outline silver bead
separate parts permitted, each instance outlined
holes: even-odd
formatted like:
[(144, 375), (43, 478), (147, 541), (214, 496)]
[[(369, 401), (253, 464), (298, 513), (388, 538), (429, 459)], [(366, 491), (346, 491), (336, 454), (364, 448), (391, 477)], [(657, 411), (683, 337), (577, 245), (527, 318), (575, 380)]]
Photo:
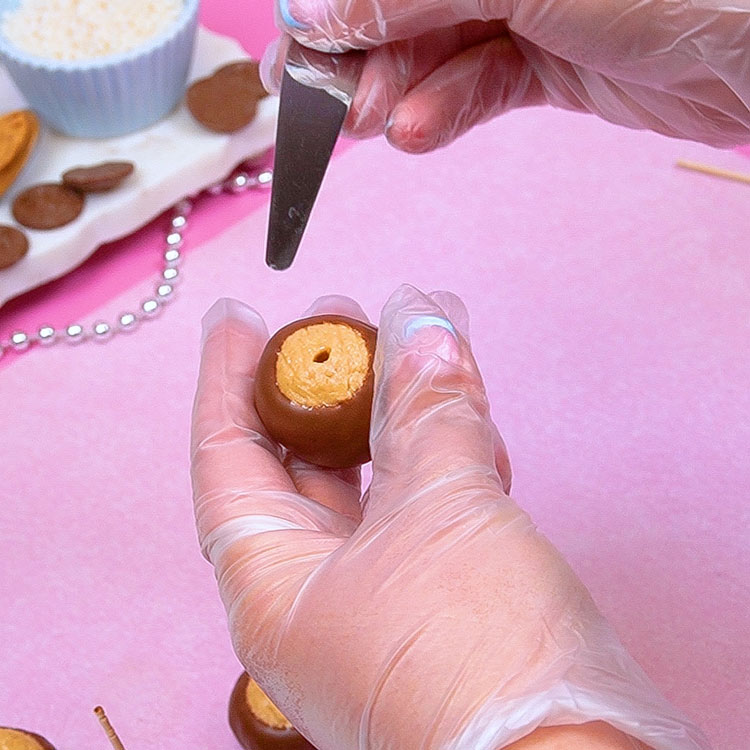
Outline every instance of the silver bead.
[(173, 231), (166, 235), (166, 242), (169, 248), (180, 248), (183, 243), (183, 237), (181, 233), (176, 231)]
[(173, 285), (179, 281), (179, 270), (175, 267), (168, 267), (163, 270), (162, 275), (163, 280)]
[(173, 214), (170, 224), (172, 229), (179, 231), (181, 231), (185, 229), (187, 225), (187, 219), (185, 215), (179, 214)]
[(164, 256), (164, 260), (166, 264), (170, 267), (177, 265), (181, 260), (182, 256), (180, 250), (176, 248), (172, 247), (165, 251)]
[(57, 338), (57, 331), (51, 326), (45, 325), (40, 327), (37, 333), (37, 339), (40, 345), (44, 346), (48, 346), (56, 342)]
[(193, 206), (193, 202), (187, 199), (183, 199), (176, 204), (173, 209), (175, 216), (180, 215), (184, 217), (189, 216), (192, 210)]
[(172, 285), (168, 283), (165, 283), (158, 286), (156, 290), (156, 294), (160, 300), (165, 301), (169, 300), (172, 296), (174, 290)]
[(126, 332), (134, 330), (137, 325), (138, 321), (137, 317), (133, 313), (127, 312), (121, 314), (118, 319), (118, 326), (119, 330)]
[(232, 177), (227, 183), (227, 187), (230, 192), (235, 193), (243, 192), (248, 189), (249, 181), (250, 183), (249, 176), (246, 172), (239, 172)]
[(86, 337), (83, 327), (79, 324), (71, 324), (65, 329), (65, 333), (68, 343), (75, 344), (82, 342)]
[(258, 173), (256, 177), (257, 183), (258, 185), (263, 187), (270, 186), (272, 179), (272, 172), (269, 168)]
[(28, 335), (25, 332), (17, 331), (12, 333), (10, 339), (10, 346), (16, 351), (23, 351), (27, 349), (31, 343)]
[(156, 315), (160, 312), (160, 305), (157, 300), (152, 298), (148, 298), (141, 303), (141, 310), (144, 316), (148, 317), (152, 317)]
[(210, 186), (205, 190), (211, 195), (219, 195), (223, 192), (224, 188), (223, 183), (217, 183)]
[(107, 340), (113, 334), (112, 328), (108, 322), (104, 321), (99, 321), (93, 324), (93, 330), (96, 340), (101, 341)]

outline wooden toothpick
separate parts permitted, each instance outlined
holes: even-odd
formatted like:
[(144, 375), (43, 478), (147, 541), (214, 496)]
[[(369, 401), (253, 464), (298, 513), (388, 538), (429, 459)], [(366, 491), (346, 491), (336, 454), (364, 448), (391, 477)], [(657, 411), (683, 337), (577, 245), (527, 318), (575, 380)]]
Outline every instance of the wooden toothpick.
[(743, 183), (750, 184), (750, 175), (737, 172), (721, 168), (685, 160), (679, 160), (675, 163), (677, 167), (702, 173), (712, 176)]
[(94, 711), (108, 738), (114, 750), (125, 750), (125, 749), (120, 739), (109, 721), (104, 710), (101, 706), (95, 706)]

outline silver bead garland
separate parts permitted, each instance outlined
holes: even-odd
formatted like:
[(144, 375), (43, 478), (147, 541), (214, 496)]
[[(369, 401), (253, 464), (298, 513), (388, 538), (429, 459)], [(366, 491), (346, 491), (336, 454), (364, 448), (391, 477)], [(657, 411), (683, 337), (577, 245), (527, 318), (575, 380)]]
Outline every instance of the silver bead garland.
[[(74, 345), (91, 340), (102, 342), (110, 339), (113, 335), (130, 332), (136, 329), (141, 322), (153, 319), (172, 298), (175, 292), (175, 286), (183, 276), (178, 268), (182, 260), (183, 235), (188, 226), (188, 216), (198, 195), (178, 201), (172, 208), (162, 257), (163, 267), (159, 274), (153, 296), (143, 299), (135, 312), (125, 311), (119, 314), (114, 325), (100, 319), (88, 326), (76, 323), (57, 329), (49, 325), (41, 325), (36, 332), (30, 334), (23, 331), (14, 331), (6, 341), (0, 341), (0, 358), (7, 351), (21, 352), (36, 346), (49, 346), (61, 341)], [(251, 167), (241, 167), (229, 177), (202, 190), (209, 195), (218, 195), (223, 193), (238, 194), (251, 190), (269, 188), (272, 178), (272, 170), (249, 171)]]

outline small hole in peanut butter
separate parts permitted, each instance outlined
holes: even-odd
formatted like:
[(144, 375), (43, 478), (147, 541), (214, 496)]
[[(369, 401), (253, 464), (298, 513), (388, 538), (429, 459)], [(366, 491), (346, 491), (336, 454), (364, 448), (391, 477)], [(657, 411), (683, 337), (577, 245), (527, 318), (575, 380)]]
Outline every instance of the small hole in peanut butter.
[(370, 360), (370, 353), (363, 335), (357, 330), (344, 323), (332, 322), (319, 322), (298, 328), (284, 339), (278, 352), (276, 363), (276, 383), (281, 394), (297, 405), (312, 408), (336, 405), (352, 398), (366, 382)]

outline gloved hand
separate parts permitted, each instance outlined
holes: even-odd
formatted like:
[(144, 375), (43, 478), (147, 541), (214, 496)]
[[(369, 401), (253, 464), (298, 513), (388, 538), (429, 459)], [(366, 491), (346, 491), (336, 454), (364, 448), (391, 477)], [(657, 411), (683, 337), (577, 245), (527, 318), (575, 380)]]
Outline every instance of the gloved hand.
[[(410, 152), (424, 152), (446, 144), (473, 126), (516, 107), (547, 103), (567, 109), (592, 112), (612, 122), (723, 147), (750, 143), (750, 6), (747, 2), (727, 3), (716, 0), (686, 3), (658, 0), (600, 2), (586, 0), (279, 0), (278, 24), (304, 46), (328, 53), (356, 49), (367, 50), (358, 91), (346, 125), (349, 134), (363, 138), (385, 132), (392, 145)], [(272, 90), (277, 90), (286, 42), (268, 49), (262, 68), (265, 84)], [(312, 71), (321, 64), (321, 56), (312, 55), (308, 62)]]
[[(668, 705), (622, 646), (571, 569), (507, 493), (511, 473), (505, 448), (492, 422), (482, 380), (469, 348), (467, 312), (457, 298), (444, 292), (427, 296), (403, 286), (388, 301), (380, 322), (375, 367), (376, 379), (371, 436), (373, 481), (361, 501), (359, 471), (323, 470), (286, 455), (267, 435), (253, 407), (253, 373), (268, 334), (260, 316), (235, 301), (217, 303), (205, 320), (204, 348), (193, 420), (192, 467), (197, 525), (203, 551), (214, 566), (239, 660), (295, 725), (321, 750), (498, 750), (526, 736), (516, 747), (696, 750), (708, 748), (701, 734)], [(361, 308), (346, 298), (323, 298), (308, 314), (335, 313), (364, 318)]]

